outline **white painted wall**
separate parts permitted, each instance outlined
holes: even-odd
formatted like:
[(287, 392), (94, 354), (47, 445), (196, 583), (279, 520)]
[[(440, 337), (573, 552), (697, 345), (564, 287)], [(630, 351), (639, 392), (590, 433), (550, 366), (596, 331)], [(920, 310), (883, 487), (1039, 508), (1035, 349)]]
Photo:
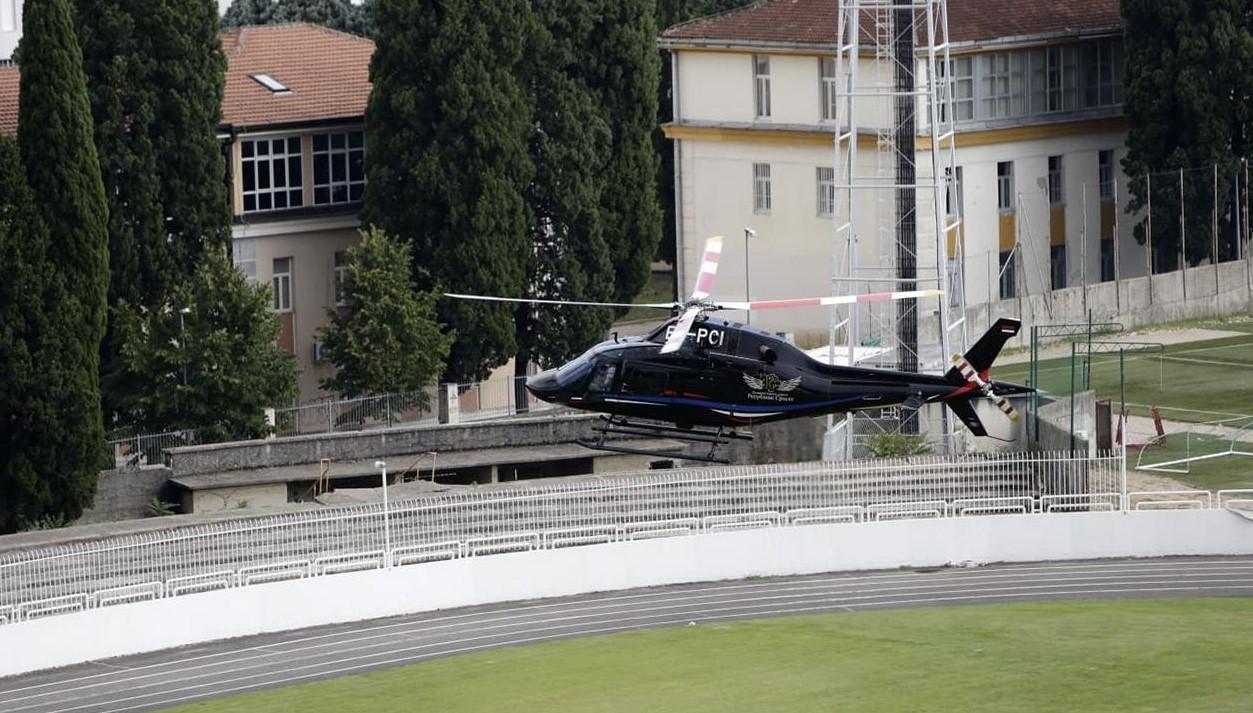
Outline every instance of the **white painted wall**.
[(1232, 513), (1213, 510), (976, 517), (754, 530), (499, 555), (261, 585), (118, 606), (0, 626), (0, 676), (233, 637), (471, 605), (580, 594), (648, 586), (742, 578), (972, 562), (1014, 562), (1178, 555), (1253, 555), (1253, 523)]
[[(743, 227), (752, 226), (760, 238), (750, 249), (752, 293), (758, 299), (830, 294), (832, 220), (817, 216), (815, 167), (833, 165), (833, 147), (821, 142), (722, 138), (678, 140), (684, 293), (693, 287), (705, 236), (721, 234), (727, 236), (715, 296), (733, 300), (744, 296)], [(1048, 156), (1063, 155), (1067, 226), (1069, 286), (1082, 282), (1083, 189), (1087, 186), (1087, 273), (1089, 285), (1099, 281), (1100, 261), (1097, 151), (1114, 149), (1120, 197), (1125, 205), (1128, 181), (1120, 169), (1126, 132), (1105, 130), (1039, 139), (1025, 139), (957, 149), (956, 164), (963, 168), (967, 306), (998, 300), (998, 224), (996, 162), (1014, 161), (1016, 191), (1023, 195), (1018, 234), (1027, 253), (1018, 287), (1038, 295), (1049, 282), (1049, 209), (1045, 187)], [(753, 86), (751, 53), (678, 51), (679, 121), (737, 126), (753, 121)], [(818, 56), (771, 55), (773, 117), (753, 125), (818, 129), (821, 120)], [(879, 192), (856, 193), (861, 265), (873, 265), (892, 250), (890, 227), (879, 206)], [(778, 331), (825, 334), (830, 314), (817, 309), (780, 311), (753, 316), (754, 323)], [(1119, 215), (1122, 277), (1144, 275), (1144, 251), (1132, 238), (1133, 221)], [(752, 162), (771, 164), (773, 206), (769, 215), (753, 214)], [(930, 195), (919, 195), (919, 254), (934, 255), (933, 204)], [(886, 100), (861, 99), (858, 120), (863, 129), (885, 124), (891, 112)], [(872, 146), (859, 147), (858, 175), (884, 175)], [(870, 59), (859, 61), (859, 71), (873, 83), (883, 84), (891, 78)], [(930, 174), (929, 161), (919, 164), (920, 179)]]

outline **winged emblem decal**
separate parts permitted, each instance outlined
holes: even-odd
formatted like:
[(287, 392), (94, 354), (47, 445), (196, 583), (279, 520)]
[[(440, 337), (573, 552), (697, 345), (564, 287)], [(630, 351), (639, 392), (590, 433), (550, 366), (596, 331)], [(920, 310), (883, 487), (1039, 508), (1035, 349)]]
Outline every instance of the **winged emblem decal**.
[(744, 382), (750, 389), (767, 393), (777, 393), (782, 394), (791, 392), (799, 386), (802, 380), (800, 376), (790, 379), (784, 380), (775, 374), (765, 373), (758, 378), (746, 372), (742, 377)]

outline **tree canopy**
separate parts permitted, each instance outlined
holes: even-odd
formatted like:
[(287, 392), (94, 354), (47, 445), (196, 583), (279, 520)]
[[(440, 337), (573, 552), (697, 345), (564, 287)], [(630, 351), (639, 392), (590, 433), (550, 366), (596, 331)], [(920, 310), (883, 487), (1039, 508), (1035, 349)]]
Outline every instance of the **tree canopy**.
[[(1209, 166), (1219, 164), (1218, 188), (1219, 212), (1226, 222), (1231, 222), (1230, 174), (1226, 169), (1253, 150), (1253, 77), (1247, 69), (1253, 62), (1253, 15), (1236, 0), (1122, 0), (1126, 61), (1124, 112), (1129, 116), (1128, 153), (1122, 164), (1130, 179), (1131, 200), (1128, 211), (1134, 213), (1145, 209), (1150, 186), (1152, 191), (1152, 245), (1160, 269), (1175, 269), (1180, 251), (1179, 210), (1184, 209), (1188, 262), (1195, 264), (1211, 254), (1214, 191)], [(1136, 226), (1137, 241), (1146, 241), (1146, 223)], [(1186, 169), (1204, 169), (1200, 180), (1192, 180)], [(1185, 169), (1182, 193), (1177, 172)]]
[(242, 26), (276, 24), (294, 22), (307, 22), (321, 25), (334, 29), (364, 36), (374, 36), (374, 27), (371, 1), (356, 5), (348, 0), (233, 0), (222, 19), (222, 26), (229, 29)]
[(343, 308), (329, 311), (330, 324), (320, 333), (329, 359), (337, 368), (335, 376), (322, 380), (322, 387), (346, 398), (368, 395), (417, 391), (431, 384), (439, 374), (452, 341), (451, 336), (443, 333), (435, 319), (433, 294), (417, 294), (410, 285), (411, 251), (408, 244), (392, 238), (376, 228), (362, 232), (362, 243), (346, 252), (348, 260), (342, 289)]
[(293, 400), (296, 392), (296, 370), (293, 358), (277, 346), (278, 320), (270, 310), (269, 288), (250, 284), (223, 251), (214, 249), (202, 254), (200, 265), (189, 280), (173, 286), (164, 301), (154, 309), (121, 306), (119, 320), (127, 379), (131, 381), (131, 417), (137, 426), (148, 431), (195, 429), (202, 440), (215, 441), (260, 437), (268, 432), (263, 409)]
[[(378, 34), (370, 71), (373, 88), (366, 113), (368, 156), (363, 223), (376, 226), (412, 245), (415, 286), (421, 291), (448, 291), (494, 295), (520, 295), (525, 288), (528, 253), (528, 211), (523, 195), (535, 172), (527, 151), (533, 110), (518, 72), (531, 22), (526, 2), (519, 0), (450, 0), (436, 4), (423, 0), (377, 0), (374, 5)], [(440, 300), (438, 318), (456, 334), (445, 373), (446, 381), (478, 380), (517, 352), (514, 311), (510, 306)]]

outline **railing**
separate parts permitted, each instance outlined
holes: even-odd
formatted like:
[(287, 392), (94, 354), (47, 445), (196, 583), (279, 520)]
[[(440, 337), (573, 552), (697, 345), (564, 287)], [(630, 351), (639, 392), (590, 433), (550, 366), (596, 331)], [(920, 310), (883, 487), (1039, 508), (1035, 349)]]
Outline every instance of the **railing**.
[(1069, 454), (933, 456), (865, 461), (688, 469), (544, 483), (529, 487), (441, 494), (385, 506), (366, 505), (202, 525), (0, 555), (0, 612), (7, 621), (269, 581), (532, 549), (547, 549), (647, 538), (680, 536), (732, 529), (1002, 514), (1036, 514), (1123, 508), (1123, 459), (1120, 451), (1093, 458), (1073, 458)]
[(276, 436), (286, 436), (343, 431), (353, 431), (376, 427), (389, 427), (394, 425), (436, 421), (438, 389), (433, 386), (422, 390), (340, 400), (330, 399), (294, 407), (274, 409), (274, 423)]
[(188, 430), (161, 433), (139, 434), (124, 436), (115, 434), (107, 443), (108, 457), (116, 469), (138, 468), (165, 465), (165, 451), (171, 448), (198, 444), (199, 440), (195, 431)]
[(327, 399), (294, 407), (274, 409), (275, 435), (288, 436), (389, 427), (406, 424), (475, 421), (538, 413), (549, 413), (563, 408), (539, 400), (524, 390), (525, 377), (505, 377), (479, 382), (431, 386), (422, 390), (349, 399)]

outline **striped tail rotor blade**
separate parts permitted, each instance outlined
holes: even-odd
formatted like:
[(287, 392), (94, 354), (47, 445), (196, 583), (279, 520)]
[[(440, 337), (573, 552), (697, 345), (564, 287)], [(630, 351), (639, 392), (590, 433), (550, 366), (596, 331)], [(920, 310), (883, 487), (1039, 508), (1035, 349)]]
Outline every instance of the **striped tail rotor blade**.
[(991, 384), (983, 379), (974, 367), (962, 355), (954, 355), (953, 362), (964, 379), (978, 388), (987, 396), (993, 400), (996, 405), (1010, 420), (1015, 422), (1019, 421), (1019, 415), (1007, 398), (995, 393)]
[(706, 239), (701, 265), (694, 289), (691, 296), (692, 301), (706, 300), (712, 292), (722, 250), (723, 236), (713, 236)]
[(740, 310), (744, 309), (753, 310), (837, 305), (859, 303), (883, 302), (906, 299), (918, 299), (939, 296), (945, 293), (941, 290), (934, 289), (899, 292), (888, 292), (808, 298), (743, 302), (720, 302), (719, 307), (726, 309)]
[(700, 307), (688, 307), (676, 323), (659, 353), (665, 354), (677, 351), (681, 348), (696, 318), (701, 312)]

